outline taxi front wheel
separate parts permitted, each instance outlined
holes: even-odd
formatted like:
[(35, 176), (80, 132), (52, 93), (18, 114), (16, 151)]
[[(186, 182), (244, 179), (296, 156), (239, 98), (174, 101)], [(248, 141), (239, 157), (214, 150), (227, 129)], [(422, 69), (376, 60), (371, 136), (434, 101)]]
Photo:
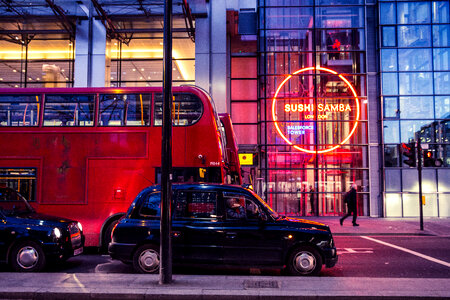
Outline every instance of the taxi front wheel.
[(133, 256), (133, 266), (136, 271), (140, 273), (148, 273), (146, 274), (156, 273), (159, 271), (160, 263), (159, 247), (152, 245), (143, 245), (138, 248), (135, 252)]
[(292, 275), (299, 275), (303, 276), (314, 275), (318, 275), (321, 270), (322, 266), (322, 258), (317, 250), (310, 246), (300, 246), (292, 251), (288, 259), (287, 264), (287, 268), (288, 272)]
[(40, 271), (44, 268), (46, 261), (45, 255), (40, 245), (32, 241), (22, 241), (17, 244), (12, 248), (10, 256), (10, 263), (12, 267), (15, 271), (26, 272), (36, 272)]

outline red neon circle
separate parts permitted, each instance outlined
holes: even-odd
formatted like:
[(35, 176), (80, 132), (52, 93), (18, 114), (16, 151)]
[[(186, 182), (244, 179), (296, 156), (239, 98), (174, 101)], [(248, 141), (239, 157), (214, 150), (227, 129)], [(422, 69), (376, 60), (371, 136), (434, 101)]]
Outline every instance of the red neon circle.
[[(272, 107), (272, 116), (276, 129), (279, 134), (287, 144), (292, 145), (296, 149), (303, 152), (315, 154), (316, 153), (326, 153), (334, 150), (340, 147), (349, 140), (356, 130), (359, 122), (360, 114), (360, 107), (359, 100), (354, 88), (350, 82), (342, 75), (330, 69), (321, 67), (308, 67), (296, 71), (290, 75), (288, 75), (278, 87), (275, 94), (273, 98)], [(287, 81), (289, 81), (292, 76), (309, 70), (318, 70), (328, 72), (338, 76), (341, 80), (345, 82), (352, 92), (354, 97), (357, 108), (357, 113), (355, 123), (352, 129), (346, 138), (344, 139), (338, 144), (326, 149), (314, 151), (312, 150), (308, 150), (293, 144), (288, 138), (284, 135), (279, 127), (275, 110), (276, 105), (277, 97), (281, 89)]]

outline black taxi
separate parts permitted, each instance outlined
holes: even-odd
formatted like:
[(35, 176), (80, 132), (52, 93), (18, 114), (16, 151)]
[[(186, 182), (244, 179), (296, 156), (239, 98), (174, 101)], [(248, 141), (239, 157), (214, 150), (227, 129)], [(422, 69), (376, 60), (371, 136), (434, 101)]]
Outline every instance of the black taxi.
[(48, 261), (61, 261), (82, 253), (84, 244), (84, 236), (82, 232), (82, 227), (79, 222), (58, 217), (36, 213), (35, 211), (25, 198), (19, 192), (7, 187), (0, 187), (0, 261), (9, 263), (12, 268), (17, 271), (30, 272), (42, 270)]
[[(260, 197), (251, 190), (238, 186), (218, 184), (175, 184), (171, 187), (173, 191), (172, 220), (172, 247), (174, 264), (201, 264), (219, 266), (246, 266), (254, 268), (273, 267), (286, 268), (289, 273), (295, 275), (317, 275), (323, 266), (332, 267), (337, 263), (338, 258), (332, 234), (328, 226), (317, 222), (282, 216), (273, 211)], [(109, 251), (112, 258), (128, 263), (132, 263), (135, 270), (142, 273), (158, 273), (160, 261), (159, 255), (160, 247), (160, 211), (161, 193), (160, 186), (150, 186), (142, 191), (136, 198), (126, 213), (113, 230)]]

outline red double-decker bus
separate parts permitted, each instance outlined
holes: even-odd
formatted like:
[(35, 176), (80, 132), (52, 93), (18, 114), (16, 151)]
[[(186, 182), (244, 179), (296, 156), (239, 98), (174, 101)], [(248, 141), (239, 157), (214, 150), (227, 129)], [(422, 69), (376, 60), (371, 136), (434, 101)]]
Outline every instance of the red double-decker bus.
[[(162, 88), (32, 88), (0, 89), (0, 185), (13, 188), (29, 199), (37, 211), (82, 221), (87, 246), (105, 246), (109, 240), (111, 229), (141, 189), (147, 186), (160, 182), (161, 175), (162, 105)], [(226, 147), (237, 149), (224, 134), (232, 131), (231, 124), (220, 122), (211, 98), (201, 88), (189, 87), (173, 87), (173, 182), (207, 182), (240, 183), (240, 167)], [(229, 141), (228, 146), (224, 147), (224, 141)]]

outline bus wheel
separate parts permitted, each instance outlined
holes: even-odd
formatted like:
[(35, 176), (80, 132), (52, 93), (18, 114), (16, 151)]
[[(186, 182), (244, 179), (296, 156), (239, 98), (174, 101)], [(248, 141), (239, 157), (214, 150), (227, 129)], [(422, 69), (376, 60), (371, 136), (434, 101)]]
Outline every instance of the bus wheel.
[(40, 245), (32, 241), (23, 241), (13, 246), (10, 256), (10, 262), (11, 266), (15, 271), (26, 272), (36, 272), (40, 271), (44, 268), (46, 261), (45, 255)]
[(111, 237), (112, 231), (114, 227), (118, 222), (118, 219), (114, 220), (113, 220), (106, 228), (103, 233), (102, 239), (102, 243), (101, 252), (107, 253), (108, 251), (108, 246), (111, 241)]
[(288, 272), (292, 275), (300, 275), (304, 276), (311, 275), (318, 275), (321, 270), (322, 266), (322, 258), (318, 251), (312, 247), (308, 246), (300, 246), (292, 251), (288, 259), (287, 264), (287, 268)]
[(159, 248), (152, 245), (143, 245), (136, 250), (133, 256), (133, 266), (136, 271), (140, 273), (157, 273), (159, 270), (160, 263)]

